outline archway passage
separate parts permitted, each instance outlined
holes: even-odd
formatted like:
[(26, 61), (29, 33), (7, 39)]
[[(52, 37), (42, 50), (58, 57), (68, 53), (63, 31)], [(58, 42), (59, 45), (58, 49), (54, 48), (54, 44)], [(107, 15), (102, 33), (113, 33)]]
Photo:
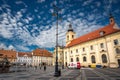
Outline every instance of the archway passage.
[(118, 64), (120, 69), (120, 59), (118, 59)]

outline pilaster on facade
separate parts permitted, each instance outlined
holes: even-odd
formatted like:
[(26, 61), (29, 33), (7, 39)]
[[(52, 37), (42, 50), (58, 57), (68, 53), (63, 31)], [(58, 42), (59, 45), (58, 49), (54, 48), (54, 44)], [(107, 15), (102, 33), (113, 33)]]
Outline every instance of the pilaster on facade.
[[(79, 37), (75, 39), (72, 38), (72, 40), (68, 39), (70, 38), (68, 37), (72, 35), (73, 28), (72, 30), (71, 27), (69, 32), (69, 27), (66, 35), (66, 41), (69, 40), (70, 40), (70, 43), (67, 42), (66, 45), (64, 56), (66, 56), (66, 52), (67, 54), (67, 62), (66, 59), (66, 57), (63, 58), (65, 58), (64, 60), (65, 60), (64, 64), (68, 64), (73, 61), (73, 62), (76, 61), (76, 57), (79, 57), (79, 60), (81, 64), (81, 66), (85, 66), (87, 67), (89, 65), (100, 65), (105, 66), (112, 67), (114, 68), (119, 66), (120, 68), (120, 29), (116, 23), (115, 24), (114, 17), (110, 15), (109, 20), (110, 20), (110, 24), (107, 25), (107, 26), (100, 28), (99, 29), (84, 35)], [(76, 54), (75, 49), (78, 49), (79, 53), (78, 56)], [(70, 33), (71, 31), (71, 35)]]

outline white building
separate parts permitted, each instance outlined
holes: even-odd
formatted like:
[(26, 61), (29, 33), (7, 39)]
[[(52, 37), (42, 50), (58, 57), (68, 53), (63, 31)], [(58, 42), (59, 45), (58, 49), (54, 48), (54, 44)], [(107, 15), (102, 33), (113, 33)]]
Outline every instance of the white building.
[(17, 63), (25, 64), (28, 65), (32, 65), (32, 54), (31, 53), (23, 52), (18, 52), (17, 55)]
[(44, 49), (36, 48), (38, 49), (33, 50), (32, 53), (32, 65), (35, 66), (39, 66), (41, 64), (52, 65), (52, 53), (51, 53)]

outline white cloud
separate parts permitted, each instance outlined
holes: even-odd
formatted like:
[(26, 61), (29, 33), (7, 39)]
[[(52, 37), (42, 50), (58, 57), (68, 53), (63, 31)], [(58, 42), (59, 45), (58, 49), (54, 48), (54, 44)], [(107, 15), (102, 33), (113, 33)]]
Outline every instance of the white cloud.
[(17, 22), (18, 26), (23, 26), (23, 23), (19, 22), (18, 23)]
[(42, 3), (46, 1), (44, 0), (37, 0), (38, 3)]
[(85, 0), (82, 6), (85, 6), (90, 4), (93, 0), (87, 0), (86, 2)]
[(87, 19), (88, 17), (88, 20), (92, 20), (95, 19), (95, 15), (91, 14), (92, 15), (88, 15)]
[(22, 4), (24, 2), (20, 1), (16, 1), (15, 3), (18, 4)]
[(25, 23), (27, 23), (28, 25), (29, 21), (28, 19), (24, 19)]
[(72, 13), (75, 14), (78, 12), (75, 10), (73, 10)]
[(21, 11), (18, 11), (16, 15), (15, 16), (16, 19), (19, 20), (21, 19), (23, 15), (22, 15)]
[(15, 3), (19, 5), (23, 4), (26, 8), (28, 6), (22, 1), (16, 1)]
[(12, 45), (6, 46), (5, 44), (1, 43), (0, 44), (0, 49), (2, 49), (11, 50), (11, 49), (15, 50), (15, 47)]
[(84, 14), (85, 13), (81, 12), (80, 11), (79, 16), (84, 16)]
[(0, 44), (0, 49), (6, 49), (7, 48), (5, 44), (1, 43)]
[(30, 49), (25, 46), (21, 45), (16, 45), (16, 46), (18, 49), (24, 51), (22, 50), (26, 51), (30, 51)]
[(41, 31), (39, 37), (38, 35), (35, 39), (36, 44), (40, 46), (47, 47), (51, 47), (55, 46), (54, 42), (55, 44), (55, 31), (56, 27), (55, 29), (56, 26), (54, 24), (53, 27), (48, 30), (44, 31)]
[(7, 19), (8, 15), (7, 14), (3, 14), (1, 15), (0, 16), (1, 17), (3, 17), (3, 19), (0, 24), (0, 36), (1, 34), (4, 38), (8, 38), (12, 37), (13, 34), (11, 33), (12, 27), (11, 28), (12, 25), (10, 23), (8, 17)]
[(9, 8), (11, 7), (7, 4), (4, 4), (0, 7), (5, 8)]
[(28, 17), (29, 22), (30, 21), (34, 19), (32, 17)]
[(8, 48), (10, 50), (15, 50), (14, 46), (13, 45), (9, 45)]

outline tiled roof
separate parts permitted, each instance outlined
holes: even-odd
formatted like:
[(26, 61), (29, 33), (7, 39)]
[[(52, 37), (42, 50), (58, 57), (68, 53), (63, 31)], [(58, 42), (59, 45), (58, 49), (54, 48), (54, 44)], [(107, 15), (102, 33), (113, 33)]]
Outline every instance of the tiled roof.
[(36, 48), (38, 49), (33, 50), (33, 56), (41, 56), (48, 57), (52, 57), (52, 53), (51, 53), (44, 49)]
[(66, 47), (66, 48), (69, 47), (83, 43), (88, 41), (102, 37), (101, 35), (100, 37), (100, 33), (98, 32), (103, 31), (105, 32), (104, 36), (114, 33), (120, 31), (120, 29), (115, 28), (116, 24), (110, 24), (106, 26), (97, 30), (93, 31), (89, 33), (79, 37), (71, 41)]
[(6, 56), (9, 58), (16, 58), (16, 51), (12, 50), (8, 50), (0, 49), (0, 57), (2, 57), (2, 58)]
[(32, 54), (29, 52), (18, 52), (18, 57), (24, 57), (24, 56), (28, 57), (32, 57)]

